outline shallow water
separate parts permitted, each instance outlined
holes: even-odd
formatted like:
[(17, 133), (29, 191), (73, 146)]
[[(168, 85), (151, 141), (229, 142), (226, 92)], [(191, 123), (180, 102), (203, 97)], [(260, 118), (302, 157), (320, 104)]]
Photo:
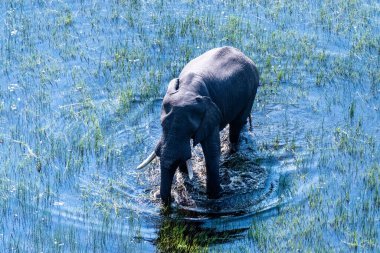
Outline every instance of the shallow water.
[[(191, 251), (209, 247), (216, 251), (295, 251), (300, 250), (377, 251), (379, 247), (380, 196), (379, 181), (380, 144), (379, 4), (371, 1), (305, 2), (292, 1), (275, 3), (242, 1), (184, 1), (180, 3), (167, 1), (64, 1), (1, 1), (0, 17), (4, 25), (0, 37), (0, 252), (112, 252)], [(228, 155), (227, 128), (221, 133), (222, 157), (220, 162), (223, 193), (221, 199), (209, 200), (205, 194), (205, 171), (203, 155), (199, 146), (193, 149), (194, 179), (190, 182), (187, 176), (177, 172), (172, 192), (175, 200), (170, 211), (163, 209), (158, 198), (159, 184), (159, 161), (142, 170), (134, 169), (153, 149), (161, 133), (159, 119), (161, 100), (169, 80), (177, 75), (186, 62), (210, 48), (227, 44), (240, 48), (256, 62), (261, 73), (261, 84), (252, 113), (253, 130), (246, 128), (242, 132), (239, 152)]]
[[(36, 208), (50, 219), (53, 231), (57, 227), (65, 231), (74, 229), (79, 234), (90, 231), (100, 237), (130, 236), (139, 245), (149, 251), (159, 232), (163, 217), (170, 217), (177, 224), (189, 224), (213, 233), (228, 235), (223, 241), (244, 237), (251, 225), (253, 219), (275, 215), (285, 206), (297, 203), (306, 199), (306, 193), (317, 176), (309, 178), (296, 193), (290, 194), (287, 183), (280, 184), (280, 180), (287, 180), (298, 173), (299, 168), (295, 164), (295, 157), (292, 151), (287, 150), (283, 143), (266, 143), (262, 151), (258, 146), (257, 139), (263, 140), (268, 133), (266, 124), (260, 125), (260, 115), (253, 114), (255, 119), (252, 132), (245, 128), (241, 135), (241, 145), (237, 154), (228, 155), (228, 128), (222, 131), (221, 139), (222, 143), (221, 175), (222, 197), (216, 200), (209, 200), (205, 193), (205, 167), (201, 149), (198, 145), (193, 151), (194, 179), (190, 182), (187, 176), (177, 172), (172, 193), (175, 200), (169, 213), (163, 214), (159, 196), (159, 165), (158, 161), (143, 170), (135, 170), (136, 166), (141, 160), (154, 146), (160, 135), (160, 124), (156, 119), (160, 109), (160, 101), (155, 101), (150, 116), (133, 128), (123, 127), (124, 129), (110, 134), (108, 138), (129, 140), (140, 134), (143, 139), (137, 146), (130, 146), (129, 142), (117, 142), (117, 149), (123, 150), (116, 161), (96, 161), (93, 154), (88, 154), (87, 169), (78, 174), (64, 176), (63, 183), (56, 187), (54, 195), (46, 206), (30, 202), (32, 210)], [(289, 107), (279, 104), (268, 106), (267, 112), (262, 112), (265, 117), (282, 118), (287, 113), (297, 113), (299, 108), (293, 105)], [(288, 122), (289, 127), (276, 133), (294, 139), (292, 131), (297, 123), (297, 117)], [(309, 154), (300, 147), (296, 147), (306, 163)], [(120, 245), (106, 244), (105, 249), (118, 249)], [(274, 145), (278, 151), (274, 154), (268, 154), (267, 150), (272, 150)], [(302, 138), (300, 134), (294, 142), (300, 144)], [(136, 105), (136, 110), (145, 105)], [(88, 244), (83, 237), (84, 245)], [(303, 112), (303, 118), (308, 113)], [(133, 246), (139, 251), (139, 246)], [(47, 179), (41, 179), (42, 183)]]

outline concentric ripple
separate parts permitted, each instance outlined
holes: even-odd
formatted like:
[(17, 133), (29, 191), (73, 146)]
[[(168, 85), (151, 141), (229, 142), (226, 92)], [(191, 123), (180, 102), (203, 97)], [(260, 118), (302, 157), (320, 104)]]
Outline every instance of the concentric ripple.
[[(255, 162), (256, 158), (253, 149), (253, 144), (251, 132), (246, 132), (242, 134), (240, 151), (234, 154), (229, 154), (228, 147), (228, 128), (221, 132), (222, 148), (222, 157), (220, 163), (220, 175), (222, 191), (220, 199), (208, 199), (206, 192), (206, 171), (203, 153), (200, 146), (196, 146), (192, 153), (194, 176), (193, 180), (189, 180), (187, 176), (178, 171), (177, 172), (173, 181), (172, 191), (172, 195), (174, 199), (174, 206), (185, 216), (182, 218), (190, 218), (214, 216), (237, 215), (252, 213), (265, 209), (269, 203), (272, 207), (274, 202), (278, 202), (277, 194), (278, 184), (278, 176), (268, 169), (261, 166)], [(158, 190), (159, 188), (159, 178), (151, 178), (152, 192), (153, 201), (159, 202)], [(159, 164), (154, 164), (151, 169), (157, 172), (159, 171)], [(155, 176), (159, 176), (158, 172)]]

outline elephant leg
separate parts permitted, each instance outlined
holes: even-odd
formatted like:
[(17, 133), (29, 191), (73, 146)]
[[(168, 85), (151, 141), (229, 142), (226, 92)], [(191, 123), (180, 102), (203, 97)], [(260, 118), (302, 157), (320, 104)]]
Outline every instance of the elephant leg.
[(247, 118), (249, 118), (251, 127), (252, 129), (251, 117), (251, 113), (253, 102), (253, 98), (248, 104), (248, 105), (239, 115), (235, 120), (230, 123), (229, 135), (230, 145), (230, 153), (235, 153), (238, 149), (238, 148), (240, 133), (243, 127), (247, 122)]
[(220, 148), (219, 129), (215, 128), (210, 136), (208, 136), (206, 140), (201, 141), (201, 145), (203, 150), (206, 162), (207, 180), (207, 193), (209, 198), (218, 198), (220, 195), (221, 189), (220, 185), (219, 172)]
[(234, 153), (237, 152), (238, 148), (240, 133), (245, 123), (239, 122), (232, 122), (234, 123), (230, 123), (229, 135), (230, 145), (230, 153)]

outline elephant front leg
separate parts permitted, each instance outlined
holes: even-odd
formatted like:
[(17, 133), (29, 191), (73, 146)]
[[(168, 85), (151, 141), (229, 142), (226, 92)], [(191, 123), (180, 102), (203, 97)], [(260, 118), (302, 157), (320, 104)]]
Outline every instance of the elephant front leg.
[(187, 166), (185, 162), (180, 162), (179, 167), (179, 171), (184, 174), (188, 174)]
[(211, 135), (201, 142), (202, 147), (204, 154), (206, 163), (207, 179), (207, 193), (209, 198), (219, 198), (221, 191), (219, 171), (220, 149), (220, 145), (219, 130), (216, 128)]

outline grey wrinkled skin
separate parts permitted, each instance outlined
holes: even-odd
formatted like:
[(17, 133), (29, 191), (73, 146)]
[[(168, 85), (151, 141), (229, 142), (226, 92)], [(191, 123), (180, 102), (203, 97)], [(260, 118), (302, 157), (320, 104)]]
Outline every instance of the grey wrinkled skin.
[(161, 123), (163, 132), (155, 151), (156, 155), (160, 157), (161, 176), (160, 195), (163, 202), (168, 205), (171, 200), (171, 187), (175, 171), (179, 167), (181, 171), (186, 171), (186, 160), (191, 159), (191, 152), (190, 139), (193, 139), (193, 145), (201, 144), (205, 156), (207, 175), (207, 193), (209, 198), (219, 198), (221, 190), (219, 176), (220, 142), (219, 133), (226, 125), (230, 125), (229, 137), (231, 152), (236, 151), (240, 132), (250, 114), (259, 83), (259, 73), (253, 62), (240, 51), (232, 47), (223, 47), (210, 50), (189, 62), (183, 69), (178, 78), (171, 80), (168, 86), (167, 92), (163, 100), (161, 115)]

